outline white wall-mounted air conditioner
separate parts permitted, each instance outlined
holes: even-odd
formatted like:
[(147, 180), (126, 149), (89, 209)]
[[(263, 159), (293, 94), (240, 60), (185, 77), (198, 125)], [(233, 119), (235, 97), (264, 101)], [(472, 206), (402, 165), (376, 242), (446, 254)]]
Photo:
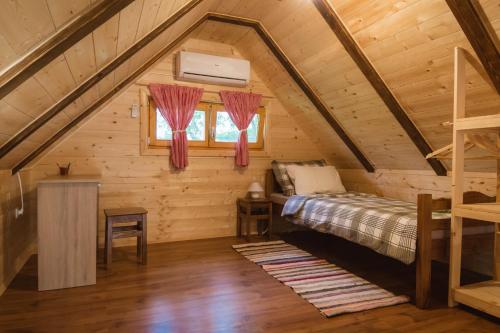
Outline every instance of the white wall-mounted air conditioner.
[(177, 56), (176, 61), (176, 79), (186, 81), (201, 82), (220, 85), (243, 86), (248, 85), (250, 78), (250, 63), (248, 60), (216, 56), (185, 51), (181, 51)]

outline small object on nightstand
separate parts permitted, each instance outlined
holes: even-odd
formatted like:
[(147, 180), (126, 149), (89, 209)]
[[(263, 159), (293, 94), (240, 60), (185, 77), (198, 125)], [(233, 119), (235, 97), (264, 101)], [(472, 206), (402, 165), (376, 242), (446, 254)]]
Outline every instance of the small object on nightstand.
[(262, 228), (258, 223), (267, 222), (267, 238), (271, 240), (272, 232), (272, 202), (266, 198), (255, 199), (247, 198), (239, 198), (237, 201), (237, 236), (242, 238), (242, 224), (246, 223), (246, 240), (249, 242), (251, 221), (256, 223), (259, 235), (262, 235)]
[(263, 198), (264, 189), (262, 187), (259, 182), (252, 182), (248, 190), (248, 194), (251, 199), (259, 199)]

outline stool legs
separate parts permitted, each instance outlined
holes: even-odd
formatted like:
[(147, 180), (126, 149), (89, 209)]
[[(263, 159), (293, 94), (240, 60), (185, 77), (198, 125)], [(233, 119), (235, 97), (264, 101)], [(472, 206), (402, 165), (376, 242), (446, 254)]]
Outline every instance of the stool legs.
[[(136, 236), (137, 240), (136, 250), (138, 259), (141, 264), (146, 265), (147, 263), (147, 214), (144, 214), (137, 222), (137, 227), (138, 231)], [(113, 219), (110, 217), (106, 217), (105, 228), (105, 239), (104, 258), (104, 262), (107, 266), (109, 268), (112, 262), (112, 251), (113, 229)], [(121, 220), (116, 222), (122, 222)]]

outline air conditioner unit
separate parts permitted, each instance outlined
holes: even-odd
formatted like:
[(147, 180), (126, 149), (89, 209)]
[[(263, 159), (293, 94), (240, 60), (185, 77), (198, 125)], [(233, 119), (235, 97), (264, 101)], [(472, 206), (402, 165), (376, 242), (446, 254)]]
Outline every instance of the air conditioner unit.
[(250, 63), (248, 60), (216, 56), (191, 52), (182, 51), (177, 55), (176, 64), (177, 69), (176, 76), (176, 80), (210, 83), (220, 85), (243, 86), (248, 85), (250, 78)]

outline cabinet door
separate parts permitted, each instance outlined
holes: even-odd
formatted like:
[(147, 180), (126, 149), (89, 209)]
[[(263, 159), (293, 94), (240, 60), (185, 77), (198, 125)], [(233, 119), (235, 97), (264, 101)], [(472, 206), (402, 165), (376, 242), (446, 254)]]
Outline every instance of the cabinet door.
[(96, 183), (54, 183), (50, 184), (40, 184), (38, 188), (38, 280), (39, 290), (47, 290), (95, 284), (96, 280), (96, 256), (97, 192), (98, 188)]

